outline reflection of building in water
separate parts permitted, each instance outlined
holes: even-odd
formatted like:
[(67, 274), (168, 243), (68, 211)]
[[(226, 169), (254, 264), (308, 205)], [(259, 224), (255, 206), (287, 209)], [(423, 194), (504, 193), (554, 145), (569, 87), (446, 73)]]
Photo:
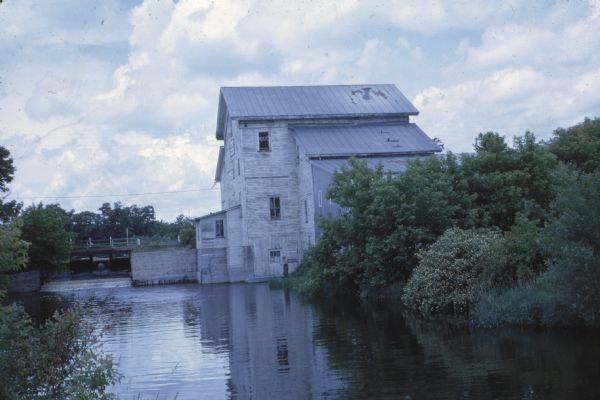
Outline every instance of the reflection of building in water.
[(230, 381), (233, 398), (242, 399), (322, 398), (342, 388), (342, 384), (337, 376), (329, 371), (324, 347), (313, 344), (314, 317), (310, 308), (301, 305), (298, 299), (280, 290), (270, 290), (267, 285), (211, 285), (202, 287), (201, 318), (201, 337), (212, 345), (229, 347)]

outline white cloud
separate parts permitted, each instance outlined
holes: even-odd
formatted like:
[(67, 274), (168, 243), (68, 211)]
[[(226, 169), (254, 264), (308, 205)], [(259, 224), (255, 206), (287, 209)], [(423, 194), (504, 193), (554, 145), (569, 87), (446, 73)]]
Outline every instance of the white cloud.
[(421, 110), (421, 125), (429, 134), (440, 137), (453, 151), (469, 151), (472, 139), (478, 132), (492, 130), (511, 136), (521, 134), (526, 130), (532, 130), (541, 138), (547, 138), (555, 127), (570, 125), (580, 121), (586, 116), (597, 117), (600, 101), (597, 96), (599, 85), (600, 58), (597, 50), (600, 46), (600, 26), (594, 13), (585, 7), (578, 8), (559, 3), (553, 7), (523, 21), (488, 27), (482, 32), (480, 44), (474, 45), (464, 39), (457, 47), (457, 61), (445, 68), (443, 84), (429, 87), (421, 91), (415, 98), (415, 103)]
[[(213, 136), (220, 85), (296, 84), (392, 82), (413, 99), (422, 113), (416, 120), (431, 136), (441, 137), (453, 151), (468, 150), (478, 130), (498, 130), (510, 136), (530, 128), (545, 134), (554, 127), (574, 123), (599, 108), (600, 71), (598, 2), (548, 5), (542, 2), (447, 2), (439, 0), (392, 2), (330, 1), (308, 2), (234, 1), (144, 1), (129, 9), (116, 0), (98, 3), (78, 1), (59, 5), (25, 1), (2, 3), (0, 17), (0, 51), (8, 56), (0, 59), (0, 139), (14, 154), (17, 170), (12, 193), (21, 196), (150, 192), (212, 187), (218, 144)], [(60, 200), (65, 207), (94, 210), (101, 201), (119, 201), (154, 204), (160, 217), (171, 218), (182, 212), (198, 215), (219, 208), (218, 190), (197, 193), (145, 197)]]

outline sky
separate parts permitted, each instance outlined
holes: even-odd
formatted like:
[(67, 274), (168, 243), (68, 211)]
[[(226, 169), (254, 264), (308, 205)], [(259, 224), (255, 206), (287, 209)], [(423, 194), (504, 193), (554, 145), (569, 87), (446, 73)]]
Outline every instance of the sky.
[(413, 120), (431, 137), (440, 138), (451, 152), (470, 151), (477, 132), (497, 131), (509, 139), (530, 129), (540, 139), (549, 139), (556, 128), (572, 126), (587, 117), (600, 117), (600, 0), (544, 1), (526, 0), (492, 1), (407, 0), (399, 1), (258, 1), (148, 0), (58, 1), (4, 0), (0, 5), (0, 144), (10, 150), (16, 169), (9, 196), (28, 205), (35, 202), (58, 203), (66, 209), (95, 210), (104, 202), (155, 206), (157, 218), (171, 221), (179, 214), (196, 217), (219, 209), (219, 191), (214, 179), (219, 142), (214, 138), (220, 86), (349, 84), (394, 83), (421, 112)]

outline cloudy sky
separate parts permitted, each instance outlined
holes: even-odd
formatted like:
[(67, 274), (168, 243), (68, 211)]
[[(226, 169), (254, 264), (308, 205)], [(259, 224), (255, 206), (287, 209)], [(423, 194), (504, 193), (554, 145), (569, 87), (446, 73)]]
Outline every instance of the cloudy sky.
[[(71, 210), (97, 209), (103, 201), (155, 206), (158, 217), (169, 220), (181, 213), (195, 217), (219, 208), (218, 186), (212, 189), (218, 144), (214, 137), (219, 86), (378, 83), (395, 83), (421, 112), (414, 120), (431, 136), (441, 138), (448, 149), (457, 152), (470, 150), (476, 133), (493, 129), (509, 137), (531, 129), (539, 138), (548, 138), (556, 127), (567, 127), (589, 117), (600, 116), (600, 1), (444, 1), (440, 0), (364, 1), (251, 1), (155, 0), (51, 1), (6, 0), (0, 4), (0, 144), (11, 150), (17, 170), (10, 196), (29, 204), (35, 201), (56, 202)], [(126, 194), (166, 192), (180, 193), (122, 196)]]

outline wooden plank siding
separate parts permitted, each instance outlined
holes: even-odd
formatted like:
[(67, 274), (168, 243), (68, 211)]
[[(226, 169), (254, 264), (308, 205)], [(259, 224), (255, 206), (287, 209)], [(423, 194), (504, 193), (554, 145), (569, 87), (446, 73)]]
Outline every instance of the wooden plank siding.
[[(293, 127), (298, 125), (357, 124), (409, 124), (409, 115), (415, 115), (408, 106), (385, 101), (394, 100), (373, 95), (376, 102), (372, 103), (351, 96), (351, 101), (341, 95), (348, 87), (326, 88), (339, 94), (336, 99), (351, 102), (339, 109), (350, 108), (389, 107), (409, 110), (409, 113), (362, 113), (331, 117), (327, 115), (302, 115), (300, 108), (296, 117), (274, 116), (270, 118), (239, 114), (249, 110), (263, 110), (260, 105), (243, 102), (231, 118), (224, 96), (220, 97), (217, 138), (223, 140), (223, 153), (218, 166), (221, 195), (221, 212), (196, 219), (199, 271), (204, 268), (209, 281), (259, 281), (283, 275), (283, 258), (288, 261), (290, 273), (294, 270), (309, 247), (314, 244), (320, 234), (317, 224), (317, 217), (339, 213), (340, 208), (326, 200), (326, 191), (331, 179), (331, 171), (316, 171), (311, 163), (315, 158), (314, 153), (309, 157), (297, 141)], [(203, 237), (202, 224), (213, 223), (218, 217), (225, 220), (225, 238)], [(270, 197), (279, 197), (281, 218), (273, 219), (270, 212)], [(269, 147), (267, 151), (259, 150), (259, 132), (268, 132)], [(272, 251), (282, 256), (281, 261), (271, 256)], [(240, 94), (253, 88), (239, 88)], [(389, 89), (394, 96), (397, 89), (392, 90), (391, 85)], [(256, 93), (271, 93), (261, 89)], [(238, 90), (227, 89), (233, 94)]]

